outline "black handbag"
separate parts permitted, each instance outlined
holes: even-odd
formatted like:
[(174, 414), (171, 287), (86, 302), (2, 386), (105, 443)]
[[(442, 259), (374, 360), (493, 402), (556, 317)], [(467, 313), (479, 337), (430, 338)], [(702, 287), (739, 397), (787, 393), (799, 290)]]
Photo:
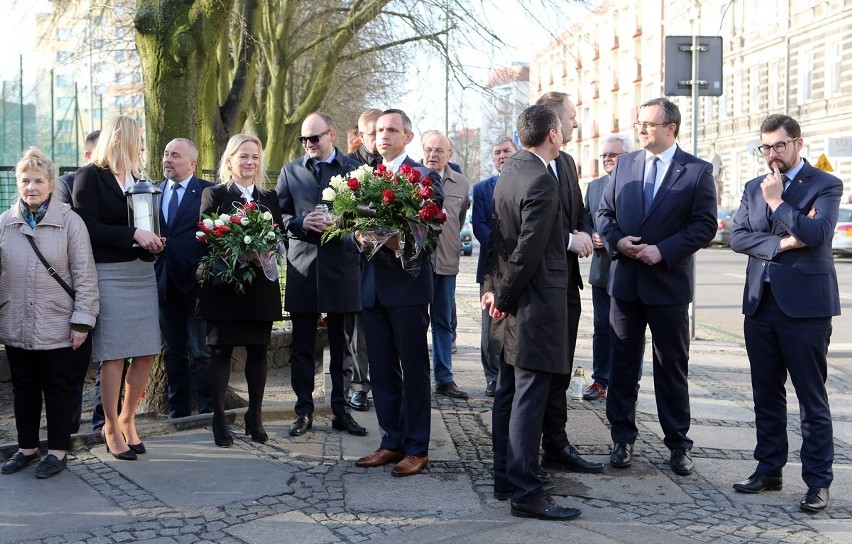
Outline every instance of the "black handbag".
[(48, 263), (43, 255), (38, 248), (33, 237), (25, 235), (37, 256), (47, 270), (50, 275), (55, 278), (60, 285), (69, 295), (73, 299), (75, 299), (75, 291), (61, 278), (53, 267)]

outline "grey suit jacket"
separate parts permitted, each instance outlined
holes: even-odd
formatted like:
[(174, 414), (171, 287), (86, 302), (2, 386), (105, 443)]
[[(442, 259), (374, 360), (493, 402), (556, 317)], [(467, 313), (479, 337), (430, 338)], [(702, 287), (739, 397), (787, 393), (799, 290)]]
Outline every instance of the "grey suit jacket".
[[(605, 248), (594, 249), (590, 265), (589, 282), (592, 286), (606, 288), (608, 282), (611, 259)], [(596, 213), (600, 205), (603, 193), (610, 180), (610, 175), (606, 174), (591, 181), (588, 186), (585, 197), (585, 207), (588, 213), (592, 216)]]

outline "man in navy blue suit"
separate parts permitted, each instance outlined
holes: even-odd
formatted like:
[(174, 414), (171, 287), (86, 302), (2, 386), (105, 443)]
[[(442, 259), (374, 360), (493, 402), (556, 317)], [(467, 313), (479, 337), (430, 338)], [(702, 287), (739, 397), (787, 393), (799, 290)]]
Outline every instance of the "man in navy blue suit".
[(746, 480), (733, 485), (735, 490), (745, 493), (759, 493), (766, 490), (781, 490), (782, 470), (788, 459), (786, 380), (789, 372), (800, 406), (802, 444), (800, 452), (803, 480), (809, 488), (800, 502), (800, 508), (808, 513), (823, 510), (828, 504), (834, 454), (832, 420), (825, 384), (827, 376), (827, 352), (832, 330), (831, 317), (840, 314), (840, 301), (831, 245), (844, 184), (837, 178), (815, 168), (799, 156), (803, 143), (799, 122), (786, 115), (772, 114), (762, 122), (759, 149), (772, 173), (753, 179), (746, 184), (740, 207), (735, 215), (730, 244), (734, 251), (749, 255), (743, 301), (744, 335), (751, 369), (757, 440), (754, 456), (758, 463), (756, 471)]
[(165, 250), (158, 255), (155, 265), (159, 296), (159, 319), (164, 350), (163, 357), (168, 383), (168, 401), (170, 418), (191, 416), (191, 392), (194, 386), (198, 398), (199, 413), (211, 413), (212, 407), (208, 384), (208, 371), (210, 351), (206, 343), (206, 323), (195, 318), (197, 281), (196, 272), (206, 248), (195, 239), (203, 189), (214, 184), (194, 176), (198, 155), (198, 148), (191, 140), (177, 137), (166, 145), (162, 159), (163, 173), (166, 179), (158, 185), (163, 192), (160, 214), (161, 232), (166, 238)]
[[(512, 139), (506, 135), (497, 139), (492, 146), (492, 160), (497, 174), (481, 181), (473, 186), (472, 193), (473, 204), (471, 221), (474, 235), (477, 239), (480, 245), (476, 274), (476, 280), (480, 285), (480, 297), (483, 293), (482, 288), (487, 262), (487, 257), (493, 223), (493, 193), (501, 171), (507, 159), (516, 153), (517, 149)], [(494, 398), (500, 365), (499, 362), (500, 352), (499, 347), (489, 341), (491, 319), (487, 310), (483, 309), (482, 315), (480, 351), (482, 364), (486, 381), (485, 395)]]
[[(356, 466), (375, 467), (394, 462), (393, 476), (407, 476), (419, 473), (428, 463), (431, 411), (430, 363), (427, 340), (428, 306), (433, 300), (433, 272), (429, 254), (423, 250), (415, 261), (420, 271), (404, 270), (395, 254), (400, 248), (392, 242), (386, 242), (365, 264), (362, 272), (361, 293), (375, 411), (383, 435), (378, 451), (357, 460)], [(413, 140), (412, 122), (402, 110), (391, 109), (383, 112), (376, 122), (378, 149), (386, 168), (396, 171), (405, 163), (432, 179), (435, 192), (433, 199), (439, 208), (444, 204), (440, 176), (406, 156), (405, 146)], [(346, 240), (362, 249), (366, 244), (360, 232)]]
[(639, 433), (635, 422), (639, 370), (642, 364), (646, 328), (650, 327), (652, 335), (654, 388), (660, 424), (664, 433), (664, 442), (671, 452), (669, 463), (675, 474), (690, 475), (695, 469), (690, 453), (693, 443), (687, 435), (690, 425), (688, 382), (689, 331), (688, 306), (694, 297), (694, 253), (710, 242), (716, 231), (716, 187), (711, 164), (681, 150), (676, 142), (681, 119), (678, 107), (666, 98), (657, 98), (641, 104), (635, 125), (643, 150), (623, 155), (618, 160), (596, 215), (597, 229), (612, 259), (608, 290), (611, 297), (611, 321), (613, 337), (612, 368), (607, 400), (607, 417), (611, 425), (611, 436), (614, 444), (609, 463), (618, 468), (630, 467), (633, 459), (633, 445)]

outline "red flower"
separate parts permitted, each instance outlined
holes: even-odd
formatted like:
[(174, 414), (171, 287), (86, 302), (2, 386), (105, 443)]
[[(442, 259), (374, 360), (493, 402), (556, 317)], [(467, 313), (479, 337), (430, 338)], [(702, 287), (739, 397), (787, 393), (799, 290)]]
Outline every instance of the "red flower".
[(207, 240), (206, 241), (206, 236), (199, 236), (201, 237), (197, 237), (197, 241), (202, 244), (206, 244)]
[(218, 237), (223, 235), (231, 230), (227, 225), (222, 225), (224, 226), (218, 226), (213, 229), (213, 234)]
[(389, 189), (387, 189), (383, 191), (383, 203), (386, 207), (387, 206), (394, 200), (395, 196), (394, 192)]
[(434, 189), (430, 186), (422, 186), (419, 191), (419, 195), (423, 198), (429, 198), (434, 195)]
[(258, 208), (256, 201), (252, 201), (247, 203), (242, 207), (246, 210), (257, 210)]
[(412, 168), (408, 176), (408, 178), (410, 183), (415, 184), (419, 182), (421, 178), (421, 174), (419, 170), (413, 169)]
[(399, 173), (408, 176), (411, 172), (413, 170), (411, 166), (407, 164), (402, 164), (399, 168)]
[(240, 223), (241, 221), (241, 217), (235, 215), (230, 217), (230, 222), (233, 223)]
[(447, 219), (447, 215), (442, 211), (438, 211), (435, 217), (437, 221), (439, 224), (443, 224), (446, 220)]
[(347, 180), (347, 184), (350, 190), (355, 191), (356, 191), (360, 188), (360, 184), (358, 180), (355, 178), (350, 178)]
[(383, 176), (387, 170), (387, 167), (383, 164), (381, 163), (376, 166), (374, 171), (374, 175), (381, 176)]
[(423, 176), (423, 178), (419, 181), (421, 185), (426, 186), (431, 186), (432, 184), (432, 180), (431, 178), (427, 176)]

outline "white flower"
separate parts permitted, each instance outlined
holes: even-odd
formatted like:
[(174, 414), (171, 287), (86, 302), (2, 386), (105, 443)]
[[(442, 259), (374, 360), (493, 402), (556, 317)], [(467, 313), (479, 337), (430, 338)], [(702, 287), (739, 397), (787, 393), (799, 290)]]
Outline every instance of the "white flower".
[(201, 238), (206, 236), (204, 232), (200, 231), (197, 231), (195, 234), (197, 238)]
[(349, 175), (352, 177), (354, 177), (360, 181), (358, 182), (363, 182), (367, 181), (372, 174), (373, 168), (368, 165), (363, 165)]
[(262, 215), (262, 218), (267, 221), (271, 221), (273, 218), (272, 214), (268, 211), (264, 211)]
[(276, 236), (275, 232), (271, 231), (266, 234), (266, 238), (270, 240), (274, 239)]
[(244, 241), (245, 244), (250, 244), (252, 241), (252, 237), (247, 235), (248, 236), (245, 236), (243, 241)]
[(323, 189), (321, 197), (322, 201), (332, 202), (335, 198), (337, 194), (335, 190), (330, 187), (326, 187), (328, 188)]
[(218, 219), (214, 221), (214, 226), (219, 227), (224, 226), (225, 224), (225, 223), (222, 219)]
[(250, 222), (248, 218), (247, 217), (243, 217), (242, 219), (241, 217), (240, 224), (243, 226), (247, 226)]
[(203, 218), (203, 223), (206, 228), (211, 229), (214, 227), (214, 222), (210, 219), (205, 218), (204, 220)]
[(335, 175), (330, 179), (329, 186), (339, 192), (340, 191), (347, 186), (343, 179), (340, 175)]
[(219, 217), (219, 219), (225, 223), (228, 223), (230, 220), (230, 215), (226, 214), (221, 214)]

